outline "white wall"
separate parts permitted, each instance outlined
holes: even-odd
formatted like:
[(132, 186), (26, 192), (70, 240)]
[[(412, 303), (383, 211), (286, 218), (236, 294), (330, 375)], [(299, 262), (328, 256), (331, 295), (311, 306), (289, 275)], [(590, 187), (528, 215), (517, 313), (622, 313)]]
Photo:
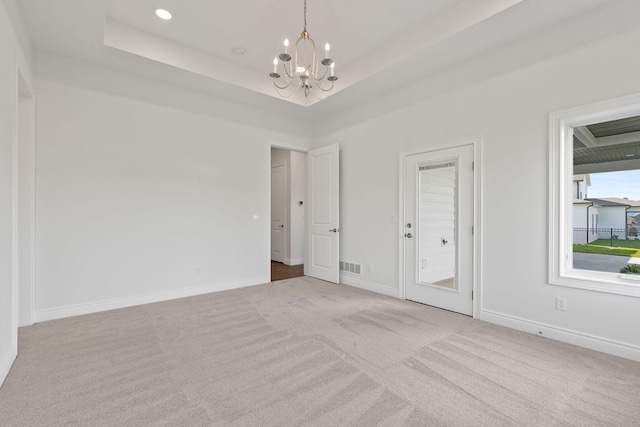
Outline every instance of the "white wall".
[[(283, 118), (227, 102), (223, 119), (219, 118), (218, 111), (223, 102), (181, 89), (46, 54), (37, 57), (38, 70), (37, 87), (37, 286), (36, 321), (217, 290), (268, 282), (269, 278), (269, 140), (302, 146), (310, 142), (299, 135), (288, 135), (259, 126), (240, 123), (267, 123), (275, 128), (287, 129)], [(66, 75), (79, 76), (74, 85), (66, 79)], [(132, 88), (130, 97), (123, 93), (122, 87)], [(111, 92), (104, 82), (117, 84)], [(292, 131), (303, 134), (305, 129), (294, 127)], [(229, 118), (229, 113), (237, 110), (239, 116)]]
[(18, 322), (19, 326), (26, 326), (33, 323), (33, 316), (35, 296), (35, 161), (35, 101), (32, 91), (24, 81), (20, 78), (19, 85), (18, 131), (17, 139), (18, 143), (18, 212), (19, 266), (18, 289)]
[[(587, 203), (583, 204), (573, 204), (572, 212), (573, 210), (572, 227), (575, 228), (587, 228), (587, 207), (590, 217), (591, 213), (596, 213), (598, 208)], [(594, 225), (589, 218), (588, 226), (593, 227)]]
[[(570, 342), (640, 359), (640, 335), (636, 326), (640, 324), (639, 298), (548, 285), (549, 113), (558, 110), (640, 91), (640, 56), (627, 54), (638, 51), (639, 30), (633, 30), (515, 69), (500, 72), (479, 80), (483, 70), (491, 68), (504, 55), (528, 55), (526, 51), (514, 47), (461, 64), (455, 70), (412, 83), (357, 109), (325, 121), (317, 127), (316, 147), (338, 141), (341, 145), (341, 259), (374, 266), (373, 273), (366, 270), (358, 285), (389, 294), (398, 293), (398, 247), (401, 237), (393, 217), (398, 212), (399, 190), (399, 154), (401, 150), (438, 144), (475, 135), (482, 135), (482, 190), (481, 311), (475, 314), (483, 319)], [(568, 311), (555, 311), (555, 296), (567, 297)], [(433, 82), (454, 89), (441, 94)], [(581, 33), (571, 32), (565, 36), (576, 40)], [(527, 232), (519, 233), (524, 223)], [(591, 31), (585, 25), (581, 31)]]
[[(17, 354), (17, 293), (19, 257), (18, 232), (18, 163), (17, 159), (18, 137), (18, 69), (25, 75), (25, 81), (30, 82), (30, 52), (28, 44), (19, 34), (23, 34), (20, 20), (9, 13), (14, 10), (15, 2), (1, 1), (0, 6), (0, 385), (3, 382)], [(23, 47), (20, 41), (25, 42)], [(8, 4), (12, 9), (7, 9)]]
[[(599, 208), (599, 221), (598, 228), (612, 228), (620, 230), (626, 228), (626, 207), (620, 206), (621, 207), (611, 206), (606, 207)], [(620, 238), (624, 238), (624, 232), (614, 232), (614, 234), (620, 235)], [(590, 217), (590, 224), (591, 222), (591, 215)]]
[[(590, 243), (598, 239), (599, 235), (595, 228), (599, 225), (591, 220), (599, 214), (599, 206), (592, 206), (588, 203), (583, 203), (581, 204), (573, 204), (572, 209), (572, 217), (573, 239), (573, 244), (583, 244)], [(587, 223), (587, 213), (589, 215), (589, 219)]]

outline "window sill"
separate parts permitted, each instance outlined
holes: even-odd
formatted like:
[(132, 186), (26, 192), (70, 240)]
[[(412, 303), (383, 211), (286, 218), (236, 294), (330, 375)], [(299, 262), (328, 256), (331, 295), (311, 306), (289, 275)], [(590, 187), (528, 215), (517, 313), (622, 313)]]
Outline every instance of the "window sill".
[(615, 273), (610, 273), (585, 270), (568, 269), (566, 273), (558, 277), (554, 278), (550, 281), (550, 285), (562, 286), (593, 291), (627, 296), (640, 298), (640, 276)]

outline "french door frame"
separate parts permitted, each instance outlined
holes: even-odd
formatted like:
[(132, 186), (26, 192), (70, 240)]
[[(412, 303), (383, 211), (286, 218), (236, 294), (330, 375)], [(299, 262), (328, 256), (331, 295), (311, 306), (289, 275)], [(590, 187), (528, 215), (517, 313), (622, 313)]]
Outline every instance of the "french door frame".
[(399, 195), (398, 236), (399, 258), (399, 286), (398, 297), (406, 300), (405, 265), (406, 258), (405, 251), (405, 226), (404, 222), (406, 194), (405, 184), (406, 162), (408, 156), (427, 153), (454, 148), (467, 145), (473, 145), (473, 155), (474, 167), (473, 171), (474, 183), (473, 193), (474, 197), (473, 206), (473, 263), (472, 274), (473, 286), (473, 318), (479, 318), (482, 306), (481, 277), (482, 264), (481, 259), (482, 224), (481, 216), (482, 212), (481, 196), (482, 192), (481, 154), (482, 146), (482, 137), (479, 135), (458, 140), (443, 142), (439, 144), (419, 147), (408, 150), (401, 151), (399, 157)]

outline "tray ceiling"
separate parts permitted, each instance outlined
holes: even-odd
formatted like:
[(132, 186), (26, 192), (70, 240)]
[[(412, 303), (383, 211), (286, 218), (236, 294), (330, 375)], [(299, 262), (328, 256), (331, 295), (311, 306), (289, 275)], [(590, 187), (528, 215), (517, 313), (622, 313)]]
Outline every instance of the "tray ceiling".
[[(268, 74), (271, 70), (273, 57), (281, 51), (283, 38), (295, 39), (303, 29), (303, 0), (252, 0), (247, 2), (199, 0), (67, 0), (63, 1), (21, 0), (19, 4), (32, 42), (36, 48), (160, 80), (263, 108), (281, 108), (285, 111), (293, 111), (275, 91)], [(308, 0), (308, 30), (319, 45), (330, 42), (339, 80), (333, 93), (323, 104), (335, 96), (341, 100), (314, 109), (318, 113), (354, 105), (377, 93), (383, 93), (496, 49), (505, 46), (611, 2), (606, 0), (404, 0), (393, 2), (362, 0)], [(163, 22), (153, 14), (158, 6), (172, 11), (173, 20)], [(292, 97), (287, 100), (297, 108), (311, 106), (317, 100)], [(233, 54), (238, 47), (244, 51), (243, 55)], [(540, 54), (534, 49), (522, 55)]]

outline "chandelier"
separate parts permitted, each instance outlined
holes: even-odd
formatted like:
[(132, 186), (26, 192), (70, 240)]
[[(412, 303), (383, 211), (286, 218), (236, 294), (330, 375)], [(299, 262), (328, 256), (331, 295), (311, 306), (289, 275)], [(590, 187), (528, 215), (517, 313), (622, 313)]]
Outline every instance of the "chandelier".
[[(304, 29), (289, 53), (289, 40), (285, 38), (284, 43), (285, 51), (273, 60), (273, 71), (269, 74), (278, 93), (283, 97), (288, 98), (299, 89), (303, 90), (305, 99), (311, 93), (312, 83), (325, 92), (331, 91), (338, 77), (334, 75), (335, 62), (329, 57), (330, 43), (325, 43), (325, 57), (319, 61), (315, 43), (308, 33), (306, 20), (307, 10), (307, 1), (304, 0)], [(278, 65), (282, 62), (283, 78), (278, 72)]]

